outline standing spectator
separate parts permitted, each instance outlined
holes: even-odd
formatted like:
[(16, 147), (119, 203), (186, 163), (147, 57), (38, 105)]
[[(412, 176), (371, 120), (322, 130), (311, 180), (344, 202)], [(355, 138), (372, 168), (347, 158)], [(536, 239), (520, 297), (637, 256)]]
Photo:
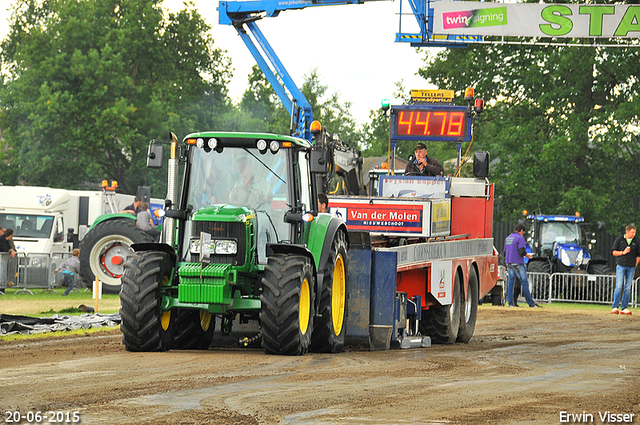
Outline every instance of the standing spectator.
[[(630, 315), (633, 313), (627, 308), (630, 298), (630, 293), (635, 269), (640, 261), (640, 245), (636, 237), (636, 228), (633, 224), (625, 227), (625, 235), (617, 238), (612, 247), (612, 256), (617, 257), (616, 276), (616, 284), (611, 314), (619, 314)], [(620, 305), (621, 310), (617, 309)]]
[(13, 242), (13, 229), (8, 228), (4, 230), (2, 235), (0, 237), (0, 252), (8, 252), (11, 258), (14, 258), (16, 254), (15, 246)]
[[(6, 287), (10, 287), (14, 285), (14, 283), (11, 278), (16, 276), (17, 266), (16, 249), (13, 240), (13, 229), (8, 228), (3, 230), (3, 234), (0, 237), (0, 253), (9, 253), (8, 258), (1, 260), (5, 261), (6, 276), (0, 276), (0, 279), (6, 282)], [(0, 288), (0, 292), (4, 293), (4, 288)]]
[(134, 199), (133, 203), (124, 208), (121, 212), (122, 213), (130, 213), (136, 215), (141, 211), (141, 209), (142, 197), (138, 196), (135, 196)]
[(63, 296), (67, 296), (74, 288), (74, 282), (75, 274), (80, 272), (80, 262), (79, 258), (80, 250), (75, 248), (72, 252), (72, 256), (62, 262), (54, 271), (54, 273), (61, 271), (63, 274), (64, 280), (67, 288), (63, 294)]
[(141, 211), (137, 215), (137, 226), (143, 230), (148, 233), (153, 237), (155, 242), (157, 237), (160, 233), (154, 225), (150, 210), (149, 211), (150, 206), (149, 203), (143, 202), (141, 205)]
[(443, 175), (444, 169), (440, 163), (436, 160), (427, 156), (428, 151), (426, 145), (421, 142), (414, 147), (415, 160), (408, 162), (405, 171), (405, 175), (413, 174), (414, 175), (435, 176), (439, 176)]
[(327, 213), (328, 211), (328, 205), (329, 201), (327, 195), (323, 193), (319, 193), (318, 196), (318, 212), (323, 213)]
[(523, 235), (526, 227), (522, 224), (517, 224), (514, 229), (513, 233), (505, 239), (505, 247), (504, 245), (505, 259), (508, 270), (508, 278), (507, 301), (509, 307), (516, 307), (514, 296), (514, 283), (516, 275), (520, 279), (522, 291), (529, 306), (540, 308), (533, 299), (530, 293), (528, 284), (526, 268), (524, 262), (524, 257), (531, 258), (532, 254), (526, 254), (526, 243)]

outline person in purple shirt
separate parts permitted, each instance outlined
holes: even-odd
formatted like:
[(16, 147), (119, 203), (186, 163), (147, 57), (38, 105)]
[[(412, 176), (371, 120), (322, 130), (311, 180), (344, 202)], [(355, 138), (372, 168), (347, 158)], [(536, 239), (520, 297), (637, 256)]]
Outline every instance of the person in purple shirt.
[(505, 239), (504, 251), (505, 255), (505, 261), (507, 265), (508, 273), (507, 302), (509, 307), (517, 307), (514, 298), (514, 283), (516, 275), (520, 280), (523, 294), (529, 307), (541, 308), (536, 304), (531, 295), (528, 284), (526, 268), (524, 262), (525, 257), (531, 258), (532, 254), (526, 254), (526, 243), (523, 235), (526, 229), (523, 224), (517, 224), (514, 229), (514, 232)]

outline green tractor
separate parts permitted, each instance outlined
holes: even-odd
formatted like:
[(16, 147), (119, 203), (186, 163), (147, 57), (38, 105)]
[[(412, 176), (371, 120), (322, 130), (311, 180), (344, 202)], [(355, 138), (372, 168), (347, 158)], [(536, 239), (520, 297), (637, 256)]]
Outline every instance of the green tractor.
[[(327, 154), (304, 139), (271, 134), (203, 132), (187, 135), (181, 144), (172, 133), (168, 195), (163, 237), (164, 243), (141, 243), (131, 245), (135, 252), (125, 260), (120, 293), (123, 341), (128, 351), (162, 351), (170, 349), (207, 349), (213, 342), (216, 318), (222, 335), (229, 335), (234, 323), (243, 324), (256, 320), (263, 349), (271, 354), (300, 355), (309, 351), (338, 353), (344, 347), (347, 308), (348, 232), (343, 222), (329, 214), (317, 212), (317, 183), (327, 171), (323, 159)], [(163, 145), (153, 141), (149, 149), (149, 167), (162, 166)], [(181, 183), (178, 182), (179, 168), (183, 168)]]

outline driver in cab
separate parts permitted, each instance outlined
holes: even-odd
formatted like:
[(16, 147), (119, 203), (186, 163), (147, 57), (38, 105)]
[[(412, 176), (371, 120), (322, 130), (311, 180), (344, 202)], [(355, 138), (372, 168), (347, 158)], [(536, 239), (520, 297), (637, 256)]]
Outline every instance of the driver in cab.
[(264, 193), (267, 185), (265, 180), (256, 178), (253, 172), (253, 164), (249, 157), (244, 156), (237, 159), (238, 171), (240, 175), (240, 179), (236, 183), (230, 194), (229, 200), (230, 204), (247, 206), (252, 208), (256, 208), (265, 203), (270, 201), (270, 197)]
[(405, 175), (441, 176), (444, 174), (444, 168), (438, 161), (432, 158), (428, 158), (427, 154), (428, 150), (425, 144), (420, 142), (414, 147), (415, 160), (408, 163), (405, 169)]

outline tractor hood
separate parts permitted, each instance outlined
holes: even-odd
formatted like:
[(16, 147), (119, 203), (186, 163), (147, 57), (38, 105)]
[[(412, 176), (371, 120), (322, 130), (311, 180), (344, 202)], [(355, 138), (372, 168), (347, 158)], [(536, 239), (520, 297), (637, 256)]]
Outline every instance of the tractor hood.
[(193, 221), (210, 221), (233, 222), (244, 222), (254, 216), (254, 211), (247, 207), (241, 205), (240, 207), (228, 204), (221, 204), (217, 205), (209, 206), (199, 209), (193, 216)]
[(579, 266), (589, 261), (590, 257), (588, 250), (581, 247), (576, 242), (556, 242), (554, 245), (554, 256), (560, 259), (563, 265), (570, 267)]

